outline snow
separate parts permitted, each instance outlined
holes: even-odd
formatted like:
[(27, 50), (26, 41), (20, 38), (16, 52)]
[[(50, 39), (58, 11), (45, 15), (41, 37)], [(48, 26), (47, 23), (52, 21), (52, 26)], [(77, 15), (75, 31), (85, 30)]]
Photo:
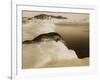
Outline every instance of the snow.
[[(66, 67), (66, 65), (68, 66), (73, 65), (73, 62), (74, 60), (81, 62), (83, 62), (79, 60), (81, 59), (78, 59), (78, 58), (75, 51), (71, 49), (68, 49), (68, 47), (64, 45), (65, 44), (60, 41), (57, 42), (52, 40), (53, 41), (45, 41), (38, 43), (27, 44), (23, 44), (23, 54), (22, 67), (25, 68), (36, 68), (49, 66), (47, 64), (51, 63), (55, 63), (56, 66), (56, 63), (54, 62), (59, 62), (61, 63), (57, 66), (61, 66), (62, 65), (61, 62), (63, 63), (63, 61)], [(23, 22), (23, 41), (26, 40), (31, 40), (38, 36), (38, 35), (51, 32), (55, 32), (55, 27), (54, 23), (50, 20), (42, 20), (36, 19), (34, 20), (34, 19), (25, 24)], [(72, 64), (68, 65), (67, 65), (67, 62)], [(72, 62), (68, 62), (71, 61), (72, 61)]]

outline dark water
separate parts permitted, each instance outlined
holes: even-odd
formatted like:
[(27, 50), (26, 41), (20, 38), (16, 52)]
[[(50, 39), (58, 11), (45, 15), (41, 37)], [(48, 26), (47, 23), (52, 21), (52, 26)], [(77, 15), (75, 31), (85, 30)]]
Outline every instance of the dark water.
[(78, 55), (79, 58), (89, 57), (89, 26), (87, 25), (57, 25), (56, 30), (64, 39), (66, 41), (66, 45), (67, 45), (69, 49), (71, 49), (75, 50), (77, 55)]

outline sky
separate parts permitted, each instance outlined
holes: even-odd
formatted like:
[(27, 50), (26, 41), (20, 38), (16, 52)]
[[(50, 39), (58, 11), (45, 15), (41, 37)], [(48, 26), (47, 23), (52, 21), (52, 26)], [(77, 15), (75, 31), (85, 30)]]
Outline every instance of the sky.
[(58, 16), (60, 15), (61, 16), (69, 18), (65, 20), (62, 20), (62, 22), (78, 22), (83, 23), (81, 22), (86, 23), (90, 22), (89, 21), (89, 14), (87, 13), (56, 13), (52, 12), (54, 13), (46, 12), (41, 12), (27, 11), (23, 11), (23, 17), (32, 17), (36, 15), (42, 14), (46, 14)]

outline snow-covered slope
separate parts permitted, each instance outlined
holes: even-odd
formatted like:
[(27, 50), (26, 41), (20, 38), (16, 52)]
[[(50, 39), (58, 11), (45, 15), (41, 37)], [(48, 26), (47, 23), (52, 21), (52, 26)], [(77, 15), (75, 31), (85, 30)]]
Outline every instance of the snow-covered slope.
[[(70, 49), (68, 49), (68, 47), (64, 45), (64, 43), (60, 41), (57, 42), (53, 40), (49, 41), (44, 41), (37, 43), (27, 44), (23, 44), (23, 59), (22, 57), (23, 61), (22, 59), (23, 63), (22, 61), (23, 65), (23, 68), (27, 68), (42, 67), (49, 63), (63, 61), (69, 60), (68, 61), (72, 60), (76, 59), (74, 60), (79, 60), (74, 50)], [(23, 41), (27, 40), (31, 40), (38, 36), (38, 35), (46, 33), (55, 32), (55, 25), (53, 21), (51, 20), (43, 19), (45, 20), (37, 19), (31, 19), (33, 20), (28, 20), (28, 22), (24, 23), (23, 24)]]

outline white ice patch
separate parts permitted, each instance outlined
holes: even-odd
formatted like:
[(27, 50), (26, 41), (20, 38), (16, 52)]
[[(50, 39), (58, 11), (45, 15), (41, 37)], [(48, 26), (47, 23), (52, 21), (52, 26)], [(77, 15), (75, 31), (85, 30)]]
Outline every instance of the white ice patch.
[(32, 66), (35, 67), (41, 67), (50, 62), (56, 61), (59, 60), (57, 61), (62, 60), (66, 60), (77, 59), (77, 55), (76, 55), (74, 50), (71, 50), (66, 47), (62, 42), (58, 41), (59, 42), (54, 41), (50, 41), (48, 42), (44, 42), (32, 44), (24, 44), (23, 47), (23, 66), (26, 67)]
[(54, 28), (55, 30), (55, 25), (50, 22), (52, 21), (48, 20), (33, 20), (28, 23), (26, 24), (23, 24), (23, 41), (26, 40), (30, 40), (34, 38), (39, 35), (44, 33), (55, 32)]

